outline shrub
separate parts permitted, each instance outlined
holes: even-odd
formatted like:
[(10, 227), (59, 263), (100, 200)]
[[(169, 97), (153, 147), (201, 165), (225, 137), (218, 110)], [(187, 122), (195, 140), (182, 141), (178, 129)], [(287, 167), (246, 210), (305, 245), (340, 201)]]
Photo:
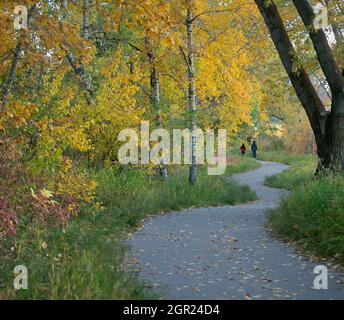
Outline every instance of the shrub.
[(8, 202), (8, 201), (0, 199), (0, 238), (7, 234), (11, 235), (15, 235), (17, 227), (19, 223), (18, 218), (16, 212), (12, 209), (11, 208)]

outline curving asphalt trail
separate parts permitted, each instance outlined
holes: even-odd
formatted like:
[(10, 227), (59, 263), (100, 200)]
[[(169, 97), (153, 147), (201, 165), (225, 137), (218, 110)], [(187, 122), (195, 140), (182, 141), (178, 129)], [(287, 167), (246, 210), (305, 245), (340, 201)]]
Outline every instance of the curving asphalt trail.
[(296, 253), (291, 245), (273, 238), (264, 227), (266, 210), (277, 206), (281, 197), (287, 193), (283, 190), (264, 187), (266, 177), (283, 172), (288, 166), (279, 163), (261, 162), (262, 166), (255, 171), (236, 175), (234, 179), (240, 183), (249, 185), (257, 194), (260, 200), (254, 203), (232, 206), (197, 209), (192, 209), (154, 217), (145, 221), (141, 229), (130, 237), (129, 244), (132, 248), (128, 263), (133, 271), (139, 272), (139, 276), (154, 287), (164, 299), (315, 299), (344, 299), (344, 274), (329, 270), (328, 290), (315, 290), (312, 285), (316, 275), (312, 272), (317, 263)]

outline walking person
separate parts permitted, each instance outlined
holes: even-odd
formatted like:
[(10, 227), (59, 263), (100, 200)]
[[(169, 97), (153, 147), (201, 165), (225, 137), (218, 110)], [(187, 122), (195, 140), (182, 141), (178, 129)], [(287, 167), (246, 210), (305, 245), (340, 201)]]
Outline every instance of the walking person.
[(240, 146), (240, 151), (242, 155), (243, 156), (244, 156), (246, 152), (246, 148), (245, 144), (242, 144), (241, 148)]
[(255, 160), (257, 156), (257, 152), (258, 148), (257, 145), (255, 141), (253, 141), (253, 143), (251, 147), (252, 155)]

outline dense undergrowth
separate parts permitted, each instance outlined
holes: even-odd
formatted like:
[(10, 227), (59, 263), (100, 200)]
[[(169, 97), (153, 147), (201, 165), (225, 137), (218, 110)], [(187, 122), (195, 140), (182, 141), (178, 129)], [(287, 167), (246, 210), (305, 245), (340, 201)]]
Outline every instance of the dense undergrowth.
[[(164, 181), (146, 174), (139, 170), (101, 169), (90, 173), (98, 183), (96, 200), (100, 202), (104, 208), (95, 210), (94, 207), (84, 207), (77, 218), (71, 218), (66, 225), (57, 227), (34, 223), (30, 214), (20, 221), (20, 226), (15, 236), (5, 238), (0, 244), (0, 299), (123, 299), (138, 299), (152, 297), (152, 293), (138, 279), (123, 270), (122, 265), (126, 250), (121, 241), (126, 234), (139, 225), (143, 218), (161, 212), (185, 208), (234, 204), (254, 200), (257, 196), (247, 187), (238, 185), (226, 178), (228, 175), (253, 169), (260, 165), (250, 159), (233, 158), (223, 177), (206, 175), (206, 168), (200, 168), (197, 184), (191, 188), (187, 179), (186, 168), (171, 168), (168, 180)], [(14, 269), (15, 265), (25, 265), (29, 271), (28, 290), (13, 290)]]

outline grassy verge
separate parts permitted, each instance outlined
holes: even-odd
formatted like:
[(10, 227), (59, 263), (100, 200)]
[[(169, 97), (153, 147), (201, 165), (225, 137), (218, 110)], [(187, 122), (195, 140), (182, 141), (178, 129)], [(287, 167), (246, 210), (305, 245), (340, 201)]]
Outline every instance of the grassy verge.
[(261, 153), (259, 156), (259, 160), (265, 160), (279, 162), (284, 163), (291, 166), (290, 168), (280, 174), (269, 177), (266, 181), (266, 184), (271, 187), (278, 188), (282, 188), (290, 190), (298, 186), (306, 184), (314, 180), (314, 174), (316, 167), (317, 161), (315, 155), (296, 155), (284, 153), (279, 153), (269, 152), (267, 153)]
[(283, 162), (291, 165), (291, 168), (283, 173), (272, 177), (267, 180), (268, 186), (286, 188), (291, 190), (290, 196), (282, 202), (279, 208), (270, 213), (269, 222), (273, 230), (283, 236), (296, 241), (319, 256), (334, 258), (344, 266), (344, 175), (329, 175), (317, 178), (314, 178), (314, 174), (316, 165), (316, 159), (311, 156), (300, 156), (268, 154), (264, 159)]
[[(146, 216), (164, 211), (177, 210), (184, 208), (233, 204), (254, 200), (257, 196), (247, 187), (238, 185), (224, 177), (212, 177), (207, 175), (205, 168), (201, 168), (196, 186), (190, 187), (188, 183), (186, 168), (172, 169), (171, 175), (166, 182), (150, 177), (139, 171), (129, 171), (120, 173), (116, 170), (101, 170), (95, 174), (99, 183), (98, 197), (107, 209), (101, 212), (90, 212), (89, 208), (84, 208), (82, 215), (77, 219), (69, 221), (68, 227), (51, 228), (43, 226), (31, 225), (29, 217), (23, 222), (17, 236), (4, 239), (0, 244), (0, 299), (137, 299), (154, 297), (153, 293), (145, 288), (143, 284), (132, 275), (123, 271), (122, 264), (125, 252), (121, 239), (141, 222)], [(28, 290), (13, 290), (13, 272), (15, 265), (25, 265), (29, 271)], [(226, 175), (257, 168), (257, 163), (249, 159), (237, 159), (228, 167)]]
[(318, 255), (326, 257), (336, 258), (340, 263), (344, 265), (344, 176), (327, 176), (297, 187), (292, 190), (290, 197), (282, 202), (280, 207), (271, 213), (270, 218), (271, 226), (280, 234), (304, 244), (307, 250), (311, 250)]

